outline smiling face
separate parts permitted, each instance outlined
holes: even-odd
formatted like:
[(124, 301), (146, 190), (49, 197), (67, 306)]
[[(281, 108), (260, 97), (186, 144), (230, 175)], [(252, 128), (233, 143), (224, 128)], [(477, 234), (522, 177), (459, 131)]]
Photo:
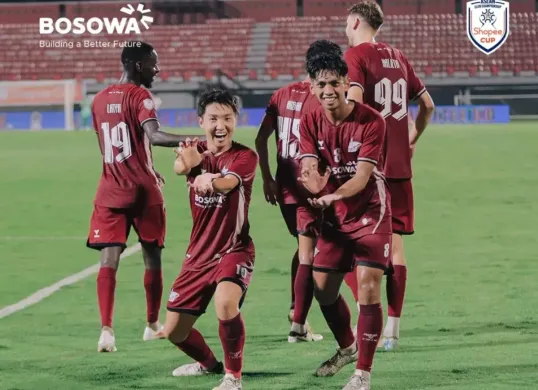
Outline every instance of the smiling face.
[(234, 133), (237, 121), (237, 117), (233, 108), (229, 105), (217, 103), (210, 103), (205, 108), (205, 112), (199, 119), (200, 126), (204, 129), (210, 149), (216, 149), (217, 152), (226, 150), (231, 146), (233, 133)]
[(349, 83), (346, 76), (341, 76), (332, 71), (320, 71), (312, 82), (311, 89), (313, 94), (315, 94), (325, 110), (329, 111), (333, 111), (346, 104), (346, 93), (349, 88)]

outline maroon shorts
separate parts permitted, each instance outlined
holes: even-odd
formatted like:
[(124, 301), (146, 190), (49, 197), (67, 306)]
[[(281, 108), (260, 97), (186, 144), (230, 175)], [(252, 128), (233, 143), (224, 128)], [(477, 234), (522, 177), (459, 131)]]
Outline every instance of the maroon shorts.
[(243, 297), (240, 303), (241, 306), (253, 273), (254, 267), (254, 260), (252, 251), (238, 251), (224, 255), (219, 262), (215, 266), (200, 270), (187, 270), (183, 268), (174, 283), (168, 301), (167, 310), (177, 312), (183, 312), (197, 316), (202, 315), (206, 310), (216, 290), (218, 284), (223, 281), (229, 281), (237, 284), (243, 289)]
[(315, 210), (314, 210), (309, 207), (297, 204), (281, 204), (279, 206), (289, 232), (295, 237), (298, 235), (313, 236), (317, 233), (316, 225), (316, 221), (321, 218), (321, 214), (317, 215)]
[(404, 180), (387, 180), (388, 185), (391, 196), (392, 222), (393, 231), (395, 234), (406, 235), (410, 235), (414, 233), (414, 204), (412, 183), (411, 179), (406, 179)]
[(117, 246), (126, 247), (126, 243), (132, 226), (135, 230), (141, 243), (154, 244), (159, 247), (164, 247), (164, 243), (166, 231), (166, 217), (164, 204), (156, 205), (126, 209), (118, 209), (95, 205), (90, 224), (90, 229), (87, 241), (87, 246), (91, 248), (99, 250), (106, 247)]
[(346, 273), (351, 271), (357, 266), (366, 266), (386, 270), (389, 265), (391, 258), (391, 253), (392, 235), (387, 233), (373, 234), (368, 234), (356, 239), (352, 240), (346, 237), (339, 232), (329, 228), (324, 228), (317, 240), (314, 255), (313, 270), (320, 272), (339, 272)]

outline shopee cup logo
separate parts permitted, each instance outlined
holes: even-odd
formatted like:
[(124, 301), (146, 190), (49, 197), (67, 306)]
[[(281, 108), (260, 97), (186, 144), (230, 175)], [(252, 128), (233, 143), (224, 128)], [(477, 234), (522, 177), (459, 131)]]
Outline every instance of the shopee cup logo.
[(73, 20), (63, 17), (55, 20), (51, 18), (40, 18), (39, 23), (40, 34), (51, 34), (55, 33), (62, 34), (75, 34), (79, 35), (87, 32), (94, 35), (100, 34), (104, 32), (110, 34), (141, 34), (141, 25), (145, 30), (149, 29), (150, 25), (153, 21), (153, 17), (147, 15), (152, 12), (142, 4), (138, 4), (136, 10), (130, 3), (126, 6), (121, 8), (120, 12), (130, 16), (136, 11), (140, 12), (143, 15), (139, 21), (134, 17), (114, 18), (102, 18), (94, 17), (87, 19), (80, 17), (74, 18)]

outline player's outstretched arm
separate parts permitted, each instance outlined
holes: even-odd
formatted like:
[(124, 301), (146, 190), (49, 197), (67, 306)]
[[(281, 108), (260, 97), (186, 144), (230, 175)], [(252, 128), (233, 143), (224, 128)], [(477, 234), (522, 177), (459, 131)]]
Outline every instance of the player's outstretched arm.
[[(168, 147), (173, 147), (177, 146), (181, 142), (185, 142), (189, 138), (193, 138), (196, 136), (190, 135), (178, 135), (164, 132), (160, 130), (160, 126), (158, 120), (149, 120), (143, 123), (143, 128), (150, 141), (151, 144), (155, 146)], [(200, 136), (201, 140), (205, 139), (205, 136)]]
[(272, 175), (269, 159), (268, 141), (275, 129), (275, 118), (273, 115), (266, 113), (261, 124), (255, 141), (255, 145), (259, 158), (259, 164), (262, 175), (264, 196), (265, 196), (266, 201), (273, 205), (277, 205), (278, 192), (277, 185)]
[(356, 195), (362, 191), (366, 186), (370, 178), (375, 167), (374, 163), (366, 161), (359, 161), (357, 165), (357, 169), (355, 175), (349, 180), (337, 189), (333, 194), (339, 199), (344, 199), (352, 197)]
[(255, 141), (255, 145), (259, 158), (259, 164), (263, 179), (272, 178), (271, 170), (269, 160), (268, 143), (269, 137), (273, 134), (274, 130), (274, 119), (271, 115), (265, 114), (261, 124)]
[(415, 123), (414, 129), (411, 130), (410, 137), (410, 146), (414, 146), (426, 128), (430, 121), (434, 111), (435, 107), (433, 100), (427, 91), (420, 95), (419, 100), (419, 108), (417, 116)]

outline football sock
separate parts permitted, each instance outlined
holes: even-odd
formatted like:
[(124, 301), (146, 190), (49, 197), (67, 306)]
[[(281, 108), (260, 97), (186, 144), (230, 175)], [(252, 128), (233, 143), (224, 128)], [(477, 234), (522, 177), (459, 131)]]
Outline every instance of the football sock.
[(147, 315), (147, 323), (154, 323), (158, 321), (159, 314), (163, 289), (162, 269), (146, 269), (144, 275), (144, 285), (146, 293)]
[(381, 304), (364, 305), (360, 305), (360, 312), (358, 322), (358, 331), (357, 335), (359, 352), (356, 369), (370, 372), (378, 342), (382, 331), (383, 321), (383, 314)]
[(226, 372), (232, 374), (237, 378), (241, 377), (243, 358), (243, 351), (245, 343), (245, 326), (240, 312), (237, 316), (229, 320), (219, 320), (219, 335), (224, 353), (224, 364)]
[(356, 343), (353, 335), (350, 323), (351, 321), (351, 316), (349, 308), (346, 302), (340, 294), (338, 298), (332, 305), (320, 305), (320, 308), (326, 321), (334, 336), (340, 348), (345, 349)]
[(108, 267), (100, 267), (97, 278), (97, 290), (98, 302), (101, 319), (101, 326), (112, 327), (112, 321), (114, 306), (114, 299), (116, 283), (116, 269)]
[(386, 288), (388, 307), (388, 317), (387, 326), (384, 333), (384, 336), (389, 337), (399, 337), (399, 318), (401, 317), (404, 301), (407, 276), (407, 267), (400, 265), (394, 265), (394, 272), (387, 276), (387, 281)]
[(350, 289), (353, 295), (355, 302), (358, 302), (358, 286), (357, 273), (356, 269), (350, 272), (349, 272), (345, 275), (344, 280), (346, 284)]
[(200, 363), (201, 366), (207, 369), (213, 368), (218, 362), (215, 357), (213, 353), (205, 341), (201, 333), (197, 330), (193, 328), (190, 333), (188, 337), (183, 342), (179, 343), (174, 343), (179, 349), (194, 360)]
[(295, 305), (293, 322), (301, 325), (305, 325), (306, 319), (312, 303), (314, 292), (314, 285), (312, 267), (311, 265), (300, 264), (298, 268), (294, 289), (295, 289)]
[(291, 304), (290, 309), (294, 310), (295, 306), (295, 299), (296, 293), (294, 289), (296, 279), (299, 265), (299, 262), (298, 251), (296, 251), (293, 257), (291, 265)]

